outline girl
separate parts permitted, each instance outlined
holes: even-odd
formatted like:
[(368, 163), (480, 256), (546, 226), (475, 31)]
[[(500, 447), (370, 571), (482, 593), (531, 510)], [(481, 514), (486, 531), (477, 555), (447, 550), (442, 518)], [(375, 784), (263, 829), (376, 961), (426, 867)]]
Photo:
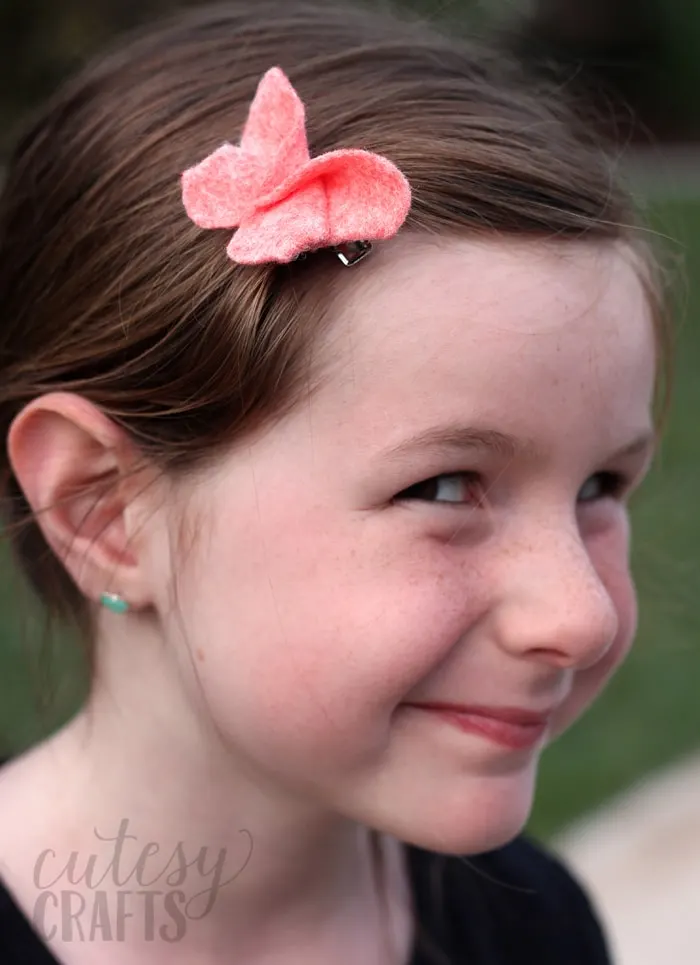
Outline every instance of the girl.
[(560, 863), (520, 834), (530, 812), (540, 752), (587, 708), (629, 650), (635, 627), (635, 599), (629, 572), (627, 499), (648, 468), (654, 438), (653, 395), (663, 331), (654, 269), (604, 157), (559, 97), (528, 80), (510, 60), (385, 14), (320, 0), (243, 0), (180, 17), (93, 65), (60, 92), (19, 143), (7, 173), (0, 217), (0, 425), (7, 438), (4, 491), (8, 530), (20, 565), (52, 613), (74, 620), (92, 649), (92, 686), (88, 703), (65, 727), (0, 771), (3, 963), (321, 965), (601, 965), (609, 960), (605, 940), (585, 894)]

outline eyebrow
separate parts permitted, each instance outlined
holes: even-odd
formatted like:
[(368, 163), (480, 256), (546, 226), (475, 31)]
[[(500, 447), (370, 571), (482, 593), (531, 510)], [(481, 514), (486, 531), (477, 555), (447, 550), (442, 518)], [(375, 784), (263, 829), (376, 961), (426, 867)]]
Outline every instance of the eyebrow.
[[(419, 451), (424, 451), (440, 454), (447, 452), (462, 452), (475, 449), (482, 449), (513, 459), (517, 457), (535, 458), (537, 454), (537, 447), (531, 439), (520, 439), (512, 435), (493, 429), (483, 429), (460, 424), (449, 424), (425, 429), (382, 451), (379, 456), (390, 461), (399, 460)], [(639, 433), (631, 442), (610, 455), (611, 460), (627, 457), (653, 451), (656, 440), (656, 433), (650, 428)]]

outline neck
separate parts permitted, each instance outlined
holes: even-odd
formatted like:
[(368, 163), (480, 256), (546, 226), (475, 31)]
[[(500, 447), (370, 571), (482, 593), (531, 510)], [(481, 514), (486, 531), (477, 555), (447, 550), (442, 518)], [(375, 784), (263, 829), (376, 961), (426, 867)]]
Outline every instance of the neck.
[[(76, 929), (93, 933), (92, 953), (108, 937), (128, 962), (148, 963), (183, 960), (205, 963), (228, 961), (233, 946), (238, 960), (254, 963), (288, 962), (291, 947), (297, 960), (375, 963), (394, 961), (378, 940), (389, 924), (408, 934), (410, 913), (401, 848), (396, 840), (381, 839), (388, 856), (388, 912), (377, 893), (368, 828), (326, 811), (300, 793), (278, 787), (269, 776), (256, 773), (250, 762), (239, 760), (195, 706), (161, 646), (149, 646), (140, 633), (137, 647), (126, 638), (103, 648), (89, 704), (58, 733), (26, 757), (27, 788), (33, 774), (43, 790), (33, 801), (53, 801), (50, 816), (27, 796), (20, 806), (24, 826), (38, 829), (25, 849), (25, 878), (36, 879), (24, 897), (33, 909), (40, 891), (47, 892), (44, 917), (49, 930), (58, 920), (54, 898), (66, 902), (65, 892), (78, 892), (85, 912), (72, 920)], [(69, 928), (54, 936), (54, 942), (77, 940)], [(404, 936), (402, 956), (409, 946)]]

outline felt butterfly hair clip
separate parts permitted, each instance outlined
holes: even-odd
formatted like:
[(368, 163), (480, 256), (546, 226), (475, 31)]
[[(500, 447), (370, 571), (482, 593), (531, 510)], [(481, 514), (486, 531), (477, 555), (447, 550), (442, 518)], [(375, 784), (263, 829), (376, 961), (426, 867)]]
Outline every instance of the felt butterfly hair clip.
[(228, 258), (240, 264), (288, 263), (306, 252), (333, 247), (344, 264), (354, 264), (371, 249), (371, 241), (393, 237), (405, 221), (412, 199), (408, 181), (393, 163), (381, 155), (362, 150), (349, 149), (335, 150), (311, 159), (307, 142), (304, 105), (283, 71), (275, 66), (262, 77), (250, 108), (239, 146), (226, 143), (182, 174), (182, 198), (187, 216), (203, 229), (237, 228), (227, 248)]

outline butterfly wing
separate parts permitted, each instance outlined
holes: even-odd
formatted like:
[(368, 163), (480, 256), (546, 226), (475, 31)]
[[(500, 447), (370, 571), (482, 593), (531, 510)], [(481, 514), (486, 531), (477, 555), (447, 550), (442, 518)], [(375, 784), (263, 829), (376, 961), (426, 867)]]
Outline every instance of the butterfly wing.
[(310, 158), (305, 127), (305, 110), (302, 102), (286, 76), (279, 67), (269, 69), (259, 83), (255, 97), (251, 104), (241, 140), (241, 148), (247, 153), (259, 159), (264, 174), (259, 193), (265, 194), (284, 181), (308, 162)]
[(327, 221), (323, 239), (323, 245), (333, 245), (347, 241), (384, 239), (394, 236), (405, 220), (411, 205), (411, 191), (408, 181), (393, 163), (382, 156), (360, 150), (340, 150), (322, 155), (312, 160), (273, 193), (267, 201), (274, 204), (275, 196), (303, 191), (312, 183), (322, 186), (326, 201)]
[(325, 246), (328, 228), (325, 191), (319, 181), (313, 181), (269, 209), (257, 211), (245, 221), (234, 235), (227, 249), (228, 256), (234, 261), (245, 264), (256, 264), (272, 262), (285, 263), (291, 261), (304, 251)]
[(209, 229), (234, 227), (239, 225), (254, 204), (263, 176), (261, 165), (258, 159), (229, 144), (224, 144), (198, 164), (186, 170), (182, 175), (182, 200), (188, 216), (200, 227)]

